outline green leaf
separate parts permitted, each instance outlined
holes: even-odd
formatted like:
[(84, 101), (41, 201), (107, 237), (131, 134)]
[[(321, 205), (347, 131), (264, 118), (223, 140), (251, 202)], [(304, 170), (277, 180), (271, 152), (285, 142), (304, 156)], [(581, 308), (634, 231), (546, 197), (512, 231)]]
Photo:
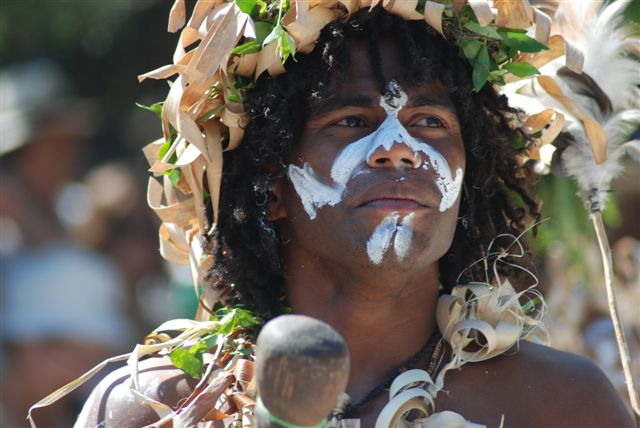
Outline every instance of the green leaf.
[(274, 27), (272, 23), (263, 21), (259, 21), (254, 23), (256, 32), (256, 39), (255, 39), (258, 43), (262, 45), (267, 36), (272, 32)]
[(261, 17), (267, 15), (268, 11), (268, 4), (266, 1), (262, 0), (257, 0), (257, 2), (259, 9), (259, 14)]
[(541, 74), (537, 68), (530, 64), (526, 62), (514, 62), (503, 65), (503, 69), (507, 70), (514, 75), (520, 77), (524, 77)]
[(160, 159), (164, 158), (164, 157), (170, 148), (173, 142), (174, 141), (168, 140), (170, 141), (166, 141), (159, 150), (158, 159)]
[(498, 32), (502, 39), (508, 46), (521, 52), (525, 52), (534, 53), (549, 49), (548, 47), (523, 33), (510, 30), (500, 30)]
[(236, 55), (242, 55), (254, 53), (258, 52), (261, 48), (261, 44), (255, 40), (250, 40), (247, 42), (242, 44), (235, 47), (231, 52)]
[(241, 11), (245, 13), (250, 14), (257, 3), (257, 0), (235, 0), (235, 2)]
[(472, 76), (474, 87), (474, 92), (479, 92), (482, 88), (486, 82), (489, 76), (491, 69), (491, 65), (492, 61), (489, 56), (488, 50), (486, 46), (487, 45), (483, 45), (479, 52), (474, 65)]
[(471, 59), (475, 59), (483, 45), (482, 43), (477, 40), (471, 39), (460, 39), (459, 44), (461, 47), (466, 58)]
[(498, 40), (502, 39), (499, 33), (495, 29), (490, 26), (482, 26), (478, 23), (471, 21), (464, 23), (463, 27), (477, 34), (479, 34), (485, 37)]
[(232, 93), (234, 94), (230, 94), (227, 98), (227, 101), (237, 103), (241, 103), (242, 101), (242, 97), (237, 93)]
[(176, 188), (179, 180), (180, 178), (180, 169), (178, 168), (174, 168), (164, 173), (168, 175), (171, 184), (173, 188)]
[(238, 327), (246, 329), (252, 329), (260, 324), (259, 320), (248, 310), (236, 308), (232, 309), (224, 307), (216, 310), (216, 320), (220, 323), (216, 333), (220, 335), (227, 335), (233, 333)]
[(224, 104), (213, 109), (208, 111), (199, 117), (196, 121), (199, 122), (204, 122), (211, 119), (212, 118), (224, 108)]
[(284, 32), (284, 28), (280, 25), (276, 25), (263, 41), (262, 44), (263, 47), (270, 43), (271, 42), (277, 40), (279, 40), (281, 36)]
[(190, 349), (178, 348), (174, 349), (170, 354), (170, 359), (175, 366), (193, 378), (198, 379), (202, 376), (203, 368), (203, 360), (202, 355), (209, 349), (205, 341), (201, 341), (189, 348)]
[(489, 73), (489, 77), (488, 80), (492, 83), (500, 85), (504, 85), (505, 84), (504, 77), (503, 77), (507, 72), (507, 70), (493, 70)]
[(246, 42), (235, 47), (232, 51), (233, 54), (239, 55), (243, 55), (258, 52), (263, 45), (264, 41), (270, 34), (273, 30), (274, 26), (268, 22), (259, 21), (254, 23), (256, 32), (256, 38), (253, 40), (249, 40)]
[(497, 63), (501, 64), (510, 59), (514, 58), (510, 56), (510, 48), (506, 44), (502, 43), (499, 45), (499, 49), (495, 59)]
[(242, 309), (236, 309), (236, 314), (238, 321), (239, 326), (248, 329), (252, 328), (260, 324), (258, 320), (250, 311)]
[(220, 336), (217, 334), (213, 334), (202, 339), (203, 342), (206, 343), (207, 349), (210, 349), (217, 345), (218, 340)]
[(528, 301), (523, 305), (522, 306), (522, 310), (524, 314), (528, 314), (530, 312), (538, 305), (542, 303), (542, 299), (538, 296), (537, 296), (532, 299)]
[(283, 63), (287, 60), (290, 55), (295, 57), (296, 45), (294, 39), (286, 32), (282, 26), (278, 24), (273, 29), (269, 35), (265, 38), (263, 42), (263, 46), (267, 45), (273, 41), (277, 41), (277, 51), (278, 55), (282, 58)]
[(525, 147), (525, 143), (523, 138), (520, 136), (518, 136), (511, 139), (511, 144), (513, 148), (518, 149), (522, 149)]
[(158, 118), (161, 118), (162, 110), (164, 102), (159, 102), (153, 104), (149, 106), (145, 106), (145, 105), (139, 103), (135, 103), (137, 107), (153, 112)]
[(279, 53), (282, 58), (283, 64), (287, 60), (290, 55), (295, 58), (296, 46), (295, 40), (285, 31), (283, 35), (279, 40), (278, 49)]

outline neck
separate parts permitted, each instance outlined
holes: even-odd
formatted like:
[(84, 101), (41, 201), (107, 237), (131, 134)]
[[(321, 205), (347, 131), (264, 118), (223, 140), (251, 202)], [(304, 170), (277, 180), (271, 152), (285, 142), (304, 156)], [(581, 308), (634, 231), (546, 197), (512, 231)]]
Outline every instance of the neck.
[(316, 261), (289, 259), (287, 273), (287, 296), (295, 313), (307, 315), (326, 322), (336, 329), (345, 339), (349, 348), (351, 364), (349, 385), (347, 391), (355, 403), (385, 378), (388, 373), (404, 363), (422, 348), (435, 329), (435, 309), (438, 293), (438, 275), (437, 262), (422, 271), (398, 273), (392, 269), (363, 269), (367, 272), (350, 272), (339, 266), (324, 266)]

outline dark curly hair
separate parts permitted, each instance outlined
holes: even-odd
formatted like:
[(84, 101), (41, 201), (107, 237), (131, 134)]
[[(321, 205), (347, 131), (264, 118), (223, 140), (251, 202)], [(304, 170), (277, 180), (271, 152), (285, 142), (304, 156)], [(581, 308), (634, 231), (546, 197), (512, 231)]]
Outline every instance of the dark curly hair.
[[(471, 67), (461, 56), (457, 45), (443, 38), (422, 22), (407, 21), (378, 8), (371, 12), (361, 11), (344, 23), (336, 21), (324, 28), (312, 53), (297, 56), (297, 61), (288, 60), (286, 73), (274, 79), (263, 74), (248, 94), (249, 120), (240, 148), (227, 153), (224, 166), (218, 227), (212, 245), (217, 260), (209, 278), (213, 286), (220, 289), (227, 303), (240, 304), (263, 313), (269, 318), (278, 314), (285, 300), (283, 266), (277, 227), (266, 219), (267, 204), (272, 196), (270, 189), (275, 177), (284, 175), (286, 157), (300, 135), (315, 103), (322, 99), (330, 80), (348, 68), (349, 60), (345, 47), (347, 40), (358, 39), (366, 43), (372, 66), (382, 94), (386, 86), (381, 69), (380, 40), (389, 38), (397, 45), (406, 75), (398, 77), (401, 83), (418, 85), (434, 78), (439, 79), (448, 90), (460, 121), (467, 160), (459, 223), (451, 247), (440, 261), (440, 278), (444, 292), (450, 291), (463, 269), (484, 256), (483, 248), (500, 233), (520, 234), (531, 219), (538, 217), (537, 205), (530, 192), (530, 172), (517, 161), (519, 153), (513, 146), (514, 140), (528, 141), (521, 130), (512, 128), (507, 118), (518, 113), (508, 106), (506, 98), (487, 85), (477, 93), (472, 92)], [(462, 280), (484, 278), (483, 266), (479, 264), (465, 272)], [(505, 274), (517, 274), (507, 268)]]

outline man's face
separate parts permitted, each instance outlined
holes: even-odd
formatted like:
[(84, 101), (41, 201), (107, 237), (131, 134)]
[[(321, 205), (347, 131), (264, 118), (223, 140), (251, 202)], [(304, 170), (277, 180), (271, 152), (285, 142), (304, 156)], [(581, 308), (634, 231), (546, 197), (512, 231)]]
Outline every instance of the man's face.
[(417, 86), (404, 87), (396, 81), (396, 76), (402, 75), (394, 44), (384, 42), (381, 47), (382, 69), (388, 87), (382, 95), (373, 74), (366, 47), (357, 43), (347, 44), (351, 60), (349, 68), (343, 76), (333, 78), (327, 96), (313, 110), (300, 139), (295, 145), (288, 159), (288, 178), (284, 199), (287, 217), (281, 224), (285, 241), (292, 240), (293, 249), (302, 250), (322, 260), (355, 268), (391, 269), (409, 271), (433, 264), (448, 250), (454, 234), (464, 171), (465, 156), (457, 115), (446, 90), (439, 81)]

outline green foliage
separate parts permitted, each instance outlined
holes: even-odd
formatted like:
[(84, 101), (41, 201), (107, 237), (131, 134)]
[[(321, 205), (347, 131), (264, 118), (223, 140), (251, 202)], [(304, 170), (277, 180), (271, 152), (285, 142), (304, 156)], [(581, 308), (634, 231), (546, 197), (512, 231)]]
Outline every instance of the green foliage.
[(174, 168), (165, 172), (168, 176), (171, 184), (173, 188), (176, 188), (181, 175), (181, 172), (179, 168)]
[(197, 120), (197, 122), (204, 122), (211, 119), (212, 118), (217, 114), (224, 109), (224, 105), (221, 105), (202, 114)]
[(244, 340), (240, 339), (236, 340), (232, 339), (244, 334), (253, 337), (263, 322), (247, 309), (227, 307), (216, 301), (213, 316), (209, 319), (216, 322), (217, 326), (211, 333), (204, 336), (195, 344), (189, 348), (176, 348), (170, 352), (170, 358), (173, 364), (190, 376), (197, 379), (201, 378), (204, 370), (203, 357), (204, 353), (216, 346), (221, 346), (227, 338), (231, 338), (225, 351), (232, 355), (250, 356), (253, 351), (251, 346), (247, 347)]
[(263, 46), (265, 46), (273, 41), (277, 41), (277, 52), (282, 59), (283, 64), (287, 60), (290, 55), (295, 57), (296, 45), (294, 40), (285, 30), (282, 26), (280, 22), (273, 28), (271, 33), (267, 36), (263, 42)]
[(270, 22), (259, 21), (255, 23), (256, 39), (248, 41), (244, 43), (239, 45), (232, 50), (232, 53), (238, 55), (242, 55), (254, 53), (260, 51), (266, 38), (271, 34), (274, 29), (274, 27)]
[(507, 46), (517, 51), (530, 53), (534, 53), (549, 49), (548, 47), (534, 39), (526, 35), (524, 32), (516, 30), (501, 29), (496, 32), (500, 35), (500, 40)]
[(487, 26), (481, 26), (478, 22), (470, 21), (463, 24), (463, 27), (474, 33), (478, 34), (484, 37), (497, 40), (502, 40), (501, 36), (493, 27)]
[(161, 119), (162, 110), (164, 103), (165, 102), (158, 102), (148, 106), (144, 105), (140, 103), (135, 103), (136, 106), (143, 109), (150, 111), (155, 114), (157, 118)]
[(247, 310), (238, 308), (221, 307), (215, 311), (215, 320), (219, 322), (219, 326), (216, 333), (223, 335), (228, 335), (233, 333), (236, 329), (241, 328), (247, 330), (253, 330), (261, 324), (257, 317)]
[(515, 62), (509, 63), (504, 65), (503, 68), (507, 70), (514, 75), (520, 77), (526, 77), (540, 74), (538, 69), (532, 65), (526, 62)]
[(253, 10), (257, 5), (257, 0), (235, 0), (235, 2), (241, 11), (248, 14), (251, 14)]
[(175, 366), (193, 378), (198, 379), (202, 376), (204, 366), (203, 361), (203, 355), (209, 348), (206, 341), (199, 341), (199, 342), (187, 349), (183, 348), (175, 348), (170, 354), (170, 359)]
[(474, 91), (479, 92), (487, 81), (490, 73), (490, 72), (497, 69), (494, 61), (490, 56), (486, 45), (482, 45), (478, 53), (473, 62), (473, 71), (472, 78), (474, 86)]
[(464, 54), (467, 59), (472, 60), (476, 58), (479, 52), (483, 45), (480, 41), (473, 39), (462, 39), (459, 43), (462, 49)]
[(504, 74), (510, 73), (519, 77), (531, 76), (540, 73), (535, 67), (525, 62), (513, 62), (521, 52), (530, 53), (539, 52), (548, 48), (533, 38), (527, 36), (525, 31), (506, 28), (496, 28), (491, 25), (483, 26), (479, 24), (475, 15), (469, 5), (466, 5), (457, 16), (458, 24), (453, 32), (463, 54), (469, 61), (473, 68), (472, 78), (475, 92), (479, 91), (487, 82), (499, 85), (505, 84)]
[(524, 314), (528, 314), (535, 309), (538, 305), (542, 304), (542, 300), (540, 296), (535, 296), (533, 299), (529, 300), (524, 304), (521, 307)]

